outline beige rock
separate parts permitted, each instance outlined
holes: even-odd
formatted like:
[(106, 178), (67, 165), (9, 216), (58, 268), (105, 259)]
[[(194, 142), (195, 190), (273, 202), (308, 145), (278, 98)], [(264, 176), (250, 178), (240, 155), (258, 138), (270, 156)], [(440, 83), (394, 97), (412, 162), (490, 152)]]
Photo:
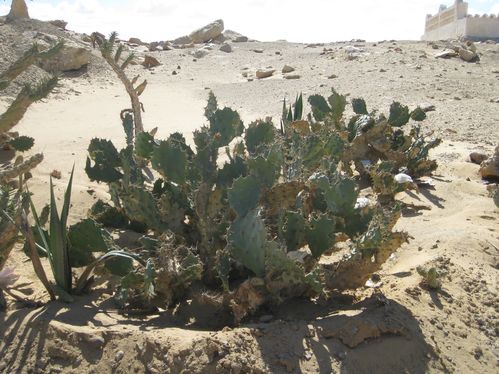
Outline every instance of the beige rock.
[(477, 56), (477, 54), (470, 50), (462, 48), (460, 48), (459, 51), (459, 57), (463, 60), (467, 62), (471, 62), (475, 60)]
[(224, 25), (223, 20), (217, 20), (199, 29), (192, 32), (189, 36), (192, 40), (192, 42), (197, 43), (204, 43), (216, 38), (221, 35), (224, 29)]
[(24, 18), (30, 18), (25, 0), (12, 0), (11, 8), (9, 14), (7, 15), (7, 19), (10, 20)]
[(161, 65), (161, 63), (154, 57), (149, 55), (145, 55), (144, 60), (142, 63), (142, 65), (146, 68), (152, 68)]
[(285, 77), (283, 78), (290, 80), (300, 79), (302, 77), (298, 74), (288, 74), (283, 76)]
[(288, 65), (284, 65), (283, 69), (282, 67), (282, 72), (283, 74), (290, 73), (296, 70), (292, 67)]
[(64, 30), (65, 30), (68, 23), (69, 22), (67, 22), (63, 20), (51, 20), (53, 21), (49, 21), (49, 23)]
[(273, 75), (275, 71), (275, 69), (260, 69), (256, 71), (256, 76), (258, 79), (262, 79), (267, 78)]
[(457, 57), (458, 55), (455, 51), (450, 49), (447, 49), (443, 51), (436, 54), (435, 57), (438, 58), (446, 58)]
[(479, 165), (488, 158), (488, 156), (484, 154), (477, 152), (472, 152), (470, 155), (470, 160), (471, 162)]
[(133, 37), (131, 38), (130, 38), (128, 42), (134, 44), (142, 45), (144, 43), (138, 38)]
[(187, 45), (192, 43), (192, 40), (190, 36), (182, 36), (172, 41), (172, 44), (179, 45)]
[(233, 41), (239, 43), (244, 42), (248, 42), (248, 37), (244, 36), (237, 36), (237, 37), (233, 39)]
[(50, 59), (41, 61), (39, 66), (43, 69), (49, 72), (62, 72), (78, 70), (90, 63), (91, 55), (91, 51), (82, 47), (75, 43), (65, 39), (62, 49), (57, 55)]
[(488, 159), (482, 162), (480, 169), (480, 174), (483, 179), (499, 180), (499, 146), (497, 146), (495, 150), (495, 154)]

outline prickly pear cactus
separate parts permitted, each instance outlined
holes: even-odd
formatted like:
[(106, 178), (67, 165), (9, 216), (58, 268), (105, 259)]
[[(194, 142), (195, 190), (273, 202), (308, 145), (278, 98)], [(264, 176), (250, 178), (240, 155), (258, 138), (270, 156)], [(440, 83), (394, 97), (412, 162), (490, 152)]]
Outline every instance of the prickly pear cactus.
[[(319, 95), (309, 96), (311, 111), (306, 121), (302, 95), (298, 96), (293, 107), (284, 106), (280, 130), (269, 118), (252, 122), (245, 129), (238, 113), (228, 108), (219, 109), (216, 98), (211, 92), (205, 112), (208, 124), (193, 133), (193, 144), (189, 144), (181, 134), (173, 134), (166, 140), (155, 139), (154, 133), (141, 132), (126, 149), (126, 158), (106, 140), (91, 140), (87, 173), (91, 179), (109, 184), (113, 204), (102, 203), (94, 209), (94, 215), (108, 220), (120, 213), (130, 221), (139, 221), (150, 236), (144, 243), (144, 249), (152, 258), (150, 275), (129, 275), (120, 289), (120, 301), (128, 294), (135, 300), (154, 300), (155, 305), (173, 306), (193, 283), (221, 291), (225, 305), (239, 321), (265, 304), (276, 304), (293, 297), (320, 295), (324, 288), (342, 290), (361, 287), (407, 239), (407, 234), (392, 231), (400, 212), (393, 200), (384, 205), (383, 195), (392, 196), (406, 187), (397, 176), (403, 172), (414, 172), (418, 176), (433, 169), (427, 158), (430, 149), (438, 143), (426, 143), (417, 129), (407, 133), (403, 129), (412, 120), (423, 120), (420, 110), (412, 111), (397, 102), (392, 105), (389, 118), (369, 111), (364, 100), (355, 98), (352, 103), (355, 116), (345, 121), (347, 98), (334, 91), (327, 99)], [(320, 259), (335, 252), (344, 251), (348, 245), (348, 253), (332, 265), (324, 265)], [(375, 195), (368, 199), (362, 195), (361, 182), (364, 176), (371, 182)], [(140, 297), (140, 290), (153, 281), (156, 292), (153, 298)], [(143, 281), (155, 273), (155, 280)]]

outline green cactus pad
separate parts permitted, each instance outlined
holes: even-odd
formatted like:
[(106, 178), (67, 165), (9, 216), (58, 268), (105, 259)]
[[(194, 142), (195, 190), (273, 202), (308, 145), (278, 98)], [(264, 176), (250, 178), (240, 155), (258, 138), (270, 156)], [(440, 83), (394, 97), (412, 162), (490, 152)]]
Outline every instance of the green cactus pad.
[(245, 140), (247, 149), (251, 153), (255, 153), (260, 146), (264, 145), (268, 145), (273, 143), (275, 138), (275, 129), (274, 125), (270, 122), (262, 121), (258, 121), (251, 123), (245, 132)]
[(241, 177), (234, 181), (232, 188), (228, 190), (228, 198), (231, 208), (235, 210), (239, 217), (243, 217), (250, 211), (256, 208), (260, 199), (261, 188), (258, 179), (252, 175), (245, 177)]
[(152, 165), (155, 170), (159, 172), (162, 176), (175, 183), (184, 184), (186, 180), (188, 161), (186, 152), (172, 141), (161, 141), (157, 148), (154, 149), (152, 157)]
[(231, 253), (234, 259), (253, 272), (258, 276), (263, 276), (265, 272), (265, 259), (266, 233), (263, 221), (260, 217), (257, 210), (252, 210), (245, 215), (236, 219), (230, 226), (228, 234), (228, 242)]
[(388, 121), (391, 126), (395, 127), (399, 127), (403, 126), (409, 122), (410, 117), (409, 108), (397, 102), (393, 102), (390, 108), (390, 113)]
[(27, 151), (33, 147), (34, 143), (34, 139), (30, 137), (26, 136), (19, 136), (9, 141), (7, 144), (11, 147), (17, 151), (22, 152), (23, 152)]
[(356, 98), (352, 100), (352, 104), (353, 110), (355, 113), (360, 115), (361, 114), (367, 115), (368, 113), (366, 103), (364, 99), (360, 98)]
[(335, 222), (325, 214), (321, 214), (320, 216), (311, 220), (306, 230), (306, 239), (313, 256), (316, 258), (320, 258), (324, 252), (328, 251), (333, 247), (335, 240), (334, 234), (335, 232)]
[(210, 122), (210, 133), (213, 138), (214, 144), (218, 147), (222, 147), (226, 146), (235, 138), (242, 135), (244, 128), (243, 124), (238, 113), (229, 108), (223, 108), (225, 109), (215, 111), (211, 116), (209, 120)]

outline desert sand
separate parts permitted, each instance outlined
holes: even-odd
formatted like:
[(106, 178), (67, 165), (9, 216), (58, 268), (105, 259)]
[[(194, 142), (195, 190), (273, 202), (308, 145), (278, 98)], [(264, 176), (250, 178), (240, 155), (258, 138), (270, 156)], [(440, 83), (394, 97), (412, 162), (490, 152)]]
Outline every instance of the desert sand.
[[(0, 372), (105, 373), (371, 373), (498, 372), (498, 279), (499, 213), (478, 174), (479, 166), (469, 162), (470, 151), (491, 154), (499, 139), (499, 44), (477, 43), (480, 62), (468, 63), (458, 59), (436, 59), (436, 50), (425, 42), (391, 41), (368, 43), (359, 41), (318, 45), (252, 41), (232, 44), (232, 53), (225, 53), (216, 46), (205, 57), (194, 59), (189, 48), (147, 53), (162, 63), (152, 70), (136, 64), (126, 71), (130, 77), (140, 74), (149, 84), (141, 99), (145, 106), (144, 123), (147, 130), (157, 127), (160, 138), (178, 130), (190, 139), (192, 131), (204, 124), (203, 111), (209, 90), (213, 90), (220, 104), (238, 110), (246, 125), (255, 119), (270, 116), (279, 120), (283, 99), (293, 100), (296, 94), (327, 94), (332, 87), (349, 98), (364, 97), (369, 107), (386, 112), (394, 100), (413, 107), (425, 103), (436, 106), (425, 121), (423, 131), (445, 140), (432, 154), (440, 166), (431, 179), (434, 188), (397, 195), (397, 199), (425, 207), (421, 211), (403, 216), (396, 228), (407, 231), (412, 238), (384, 265), (378, 286), (316, 304), (297, 300), (252, 318), (240, 326), (228, 327), (194, 305), (180, 305), (176, 315), (122, 316), (113, 304), (110, 285), (104, 281), (94, 292), (70, 305), (54, 302), (35, 309), (10, 307), (8, 313), (0, 313)], [(63, 172), (56, 191), (61, 196), (74, 163), (76, 169), (71, 220), (84, 217), (95, 198), (107, 198), (106, 186), (90, 182), (84, 171), (88, 145), (92, 137), (110, 138), (118, 146), (125, 142), (118, 112), (131, 105), (120, 82), (94, 50), (94, 59), (86, 72), (63, 75), (57, 88), (48, 98), (32, 106), (16, 130), (37, 139), (34, 151), (43, 151), (45, 158), (28, 183), (36, 204), (41, 206), (49, 197), (49, 175), (54, 169)], [(20, 270), (20, 282), (29, 284), (32, 299), (47, 301), (46, 294), (21, 250), (16, 250), (7, 264)], [(446, 271), (441, 291), (422, 289), (416, 267), (431, 265)], [(248, 80), (242, 73), (269, 67), (277, 70), (271, 78)], [(291, 65), (300, 79), (283, 79), (282, 66)], [(21, 32), (11, 25), (1, 25), (0, 30), (4, 37)], [(348, 59), (348, 46), (361, 51), (356, 59)], [(0, 97), (0, 109), (4, 109), (13, 96)], [(43, 32), (63, 33), (44, 24)], [(196, 321), (183, 318), (187, 312), (196, 314)], [(7, 65), (8, 56), (0, 61), (0, 70)], [(67, 37), (79, 38), (78, 34), (68, 32)]]

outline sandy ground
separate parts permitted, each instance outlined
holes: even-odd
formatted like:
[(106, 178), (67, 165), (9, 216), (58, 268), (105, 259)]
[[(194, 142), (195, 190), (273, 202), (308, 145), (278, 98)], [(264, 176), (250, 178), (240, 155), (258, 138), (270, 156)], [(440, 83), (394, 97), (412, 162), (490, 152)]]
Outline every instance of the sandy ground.
[[(117, 312), (105, 283), (89, 296), (68, 305), (53, 302), (39, 309), (15, 308), (0, 316), (0, 372), (181, 373), (352, 373), (497, 372), (499, 353), (497, 344), (498, 326), (498, 211), (478, 175), (478, 166), (467, 161), (470, 151), (491, 153), (499, 138), (499, 104), (490, 101), (499, 96), (499, 45), (479, 44), (480, 63), (467, 63), (457, 59), (434, 59), (435, 50), (424, 42), (339, 43), (311, 48), (303, 44), (250, 42), (233, 44), (232, 54), (215, 50), (195, 62), (188, 49), (150, 53), (163, 63), (150, 71), (139, 65), (130, 67), (128, 76), (139, 74), (150, 83), (141, 98), (145, 106), (144, 122), (147, 129), (158, 127), (160, 137), (179, 130), (189, 139), (192, 131), (205, 123), (202, 114), (209, 89), (213, 90), (221, 104), (238, 110), (245, 122), (269, 115), (279, 120), (283, 98), (293, 99), (298, 92), (326, 94), (332, 87), (351, 98), (364, 97), (369, 107), (386, 112), (394, 99), (412, 107), (426, 102), (436, 106), (424, 123), (424, 131), (445, 140), (432, 154), (440, 163), (433, 179), (435, 188), (398, 196), (402, 200), (427, 207), (419, 212), (407, 212), (396, 227), (413, 236), (383, 267), (380, 287), (318, 304), (297, 300), (270, 312), (273, 318), (255, 319), (240, 327), (223, 329), (212, 317), (189, 306), (180, 306), (197, 314), (198, 322), (167, 314), (142, 318), (124, 317)], [(94, 198), (107, 196), (105, 186), (91, 183), (83, 171), (88, 143), (92, 137), (111, 138), (117, 146), (125, 142), (118, 113), (129, 105), (128, 97), (113, 73), (102, 67), (76, 77), (63, 77), (55, 93), (32, 107), (16, 130), (36, 138), (36, 151), (43, 151), (46, 160), (36, 170), (29, 185), (38, 206), (47, 201), (49, 173), (60, 169), (64, 177), (56, 182), (60, 196), (73, 164), (76, 172), (71, 220), (84, 217)], [(416, 266), (431, 264), (447, 272), (440, 293), (421, 288)], [(34, 298), (46, 298), (25, 257), (17, 250), (8, 263), (22, 272), (21, 282), (31, 283)], [(271, 66), (278, 71), (269, 79), (248, 81), (241, 73)], [(354, 44), (366, 52), (356, 60), (347, 60), (344, 47)], [(280, 72), (284, 64), (293, 66), (301, 79), (285, 80)], [(4, 108), (10, 97), (0, 98), (0, 108)]]

